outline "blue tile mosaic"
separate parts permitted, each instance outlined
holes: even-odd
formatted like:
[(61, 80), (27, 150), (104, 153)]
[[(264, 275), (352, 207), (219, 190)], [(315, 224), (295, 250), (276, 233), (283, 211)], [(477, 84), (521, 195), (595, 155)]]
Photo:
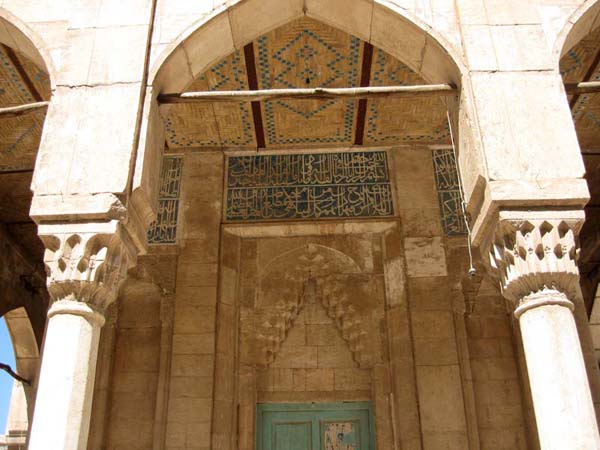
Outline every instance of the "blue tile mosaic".
[[(257, 52), (258, 74), (262, 89), (283, 88), (296, 88), (304, 86), (307, 80), (319, 80), (318, 85), (322, 87), (330, 87), (343, 80), (343, 86), (358, 86), (359, 74), (361, 40), (351, 36), (349, 49), (341, 51), (312, 29), (304, 28), (293, 35), (282, 47), (274, 48), (269, 36), (261, 36), (257, 42)], [(343, 126), (330, 136), (326, 137), (310, 136), (310, 132), (301, 137), (291, 137), (279, 131), (281, 117), (276, 112), (280, 108), (297, 115), (304, 120), (310, 119), (340, 103), (333, 101), (318, 102), (313, 110), (304, 111), (295, 106), (294, 101), (277, 101), (267, 101), (263, 103), (266, 136), (270, 145), (299, 144), (314, 144), (351, 143), (356, 109), (356, 101), (344, 101)], [(308, 66), (298, 67), (294, 60), (308, 62), (317, 56), (325, 61), (325, 66), (328, 70), (317, 73)], [(278, 62), (283, 68), (279, 73), (274, 73), (272, 61)]]

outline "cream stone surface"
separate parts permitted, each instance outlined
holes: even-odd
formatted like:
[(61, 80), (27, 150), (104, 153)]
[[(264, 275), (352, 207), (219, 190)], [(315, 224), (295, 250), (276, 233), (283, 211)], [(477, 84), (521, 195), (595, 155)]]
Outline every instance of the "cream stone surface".
[(447, 275), (444, 253), (440, 238), (407, 238), (404, 245), (406, 258), (408, 276), (414, 277), (437, 276), (443, 276)]

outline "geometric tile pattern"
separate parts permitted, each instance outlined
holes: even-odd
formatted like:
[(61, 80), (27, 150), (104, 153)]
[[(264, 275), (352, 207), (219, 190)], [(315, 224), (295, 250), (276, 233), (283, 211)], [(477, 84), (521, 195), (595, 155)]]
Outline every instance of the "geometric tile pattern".
[(443, 229), (448, 236), (467, 234), (467, 229), (461, 205), (461, 194), (457, 168), (453, 150), (449, 149), (432, 150), (433, 163), (437, 189), (439, 207), (440, 209)]
[[(246, 146), (256, 146), (251, 110), (249, 103), (241, 103), (186, 104), (176, 105), (166, 121), (166, 139), (170, 149), (197, 147)], [(210, 68), (185, 90), (192, 91), (248, 90), (248, 85), (244, 57), (241, 51), (236, 51)]]
[(385, 151), (359, 152), (231, 156), (227, 160), (226, 221), (255, 221), (365, 217), (385, 217), (394, 215), (393, 198), (390, 182), (387, 155)]
[[(439, 98), (392, 98), (372, 99), (368, 101), (364, 144), (375, 145), (417, 142), (427, 144), (450, 144), (450, 138), (446, 115), (446, 107)], [(370, 86), (385, 86), (425, 84), (427, 83), (406, 65), (380, 49), (375, 47), (374, 51), (370, 82)]]
[[(308, 17), (302, 17), (263, 35), (252, 43), (258, 89), (337, 87), (355, 87), (360, 85), (365, 43), (358, 38)], [(330, 146), (346, 147), (354, 144), (359, 109), (357, 100), (294, 100), (263, 101), (259, 103), (266, 148), (304, 148)], [(249, 103), (214, 103), (210, 104), (186, 104), (174, 105), (167, 120), (167, 142), (169, 149), (201, 147), (257, 147), (251, 107)], [(389, 99), (367, 100), (363, 145), (380, 146), (401, 143), (448, 144), (450, 140), (446, 120), (446, 108), (439, 99)], [(214, 90), (249, 90), (244, 51), (237, 51), (207, 70), (185, 91)], [(405, 65), (380, 49), (374, 49), (370, 78), (372, 86), (423, 84), (423, 80)]]
[[(0, 171), (27, 169), (32, 169), (34, 165), (40, 140), (46, 110), (39, 110), (24, 116), (0, 119)], [(0, 107), (13, 106), (36, 101), (34, 97), (10, 59), (4, 48), (0, 45)], [(47, 74), (27, 59), (15, 52), (15, 56), (19, 61), (34, 86), (43, 98), (48, 99), (50, 95), (50, 86)]]
[[(308, 18), (302, 18), (259, 38), (255, 47), (255, 56), (257, 63), (259, 89), (330, 87), (358, 87), (363, 44), (360, 39)], [(279, 100), (263, 102), (263, 107), (267, 145), (343, 144), (348, 145), (352, 144), (356, 104), (355, 100)]]
[(179, 206), (183, 160), (182, 156), (167, 156), (163, 158), (160, 179), (160, 185), (158, 211), (156, 221), (151, 224), (147, 236), (149, 244), (175, 244), (177, 232), (177, 221)]

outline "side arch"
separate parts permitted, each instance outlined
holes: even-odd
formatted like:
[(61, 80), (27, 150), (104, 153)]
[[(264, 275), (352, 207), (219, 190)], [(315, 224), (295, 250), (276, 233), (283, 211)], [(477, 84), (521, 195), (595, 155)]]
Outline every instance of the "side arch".
[(24, 307), (19, 307), (8, 312), (3, 316), (5, 320), (13, 348), (17, 373), (24, 378), (31, 381), (31, 386), (15, 381), (12, 392), (7, 422), (7, 431), (19, 435), (26, 435), (33, 416), (35, 397), (35, 384), (39, 368), (40, 354), (35, 334), (29, 317)]
[(588, 34), (597, 28), (600, 24), (600, 0), (585, 0), (567, 19), (565, 24), (558, 34), (554, 44), (553, 51), (554, 64), (558, 68), (561, 57)]
[(12, 48), (20, 52), (41, 68), (46, 70), (49, 76), (51, 88), (53, 91), (56, 71), (46, 44), (40, 36), (26, 24), (8, 10), (0, 7), (0, 43)]

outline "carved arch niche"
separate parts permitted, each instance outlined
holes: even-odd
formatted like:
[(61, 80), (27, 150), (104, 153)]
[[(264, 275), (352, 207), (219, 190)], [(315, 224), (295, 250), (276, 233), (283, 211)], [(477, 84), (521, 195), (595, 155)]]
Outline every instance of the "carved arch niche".
[[(241, 315), (251, 322), (251, 332), (242, 335), (241, 355), (243, 362), (262, 369), (267, 369), (272, 366), (289, 335), (293, 334), (293, 341), (285, 346), (307, 360), (304, 365), (308, 368), (331, 366), (331, 362), (322, 364), (318, 362), (318, 345), (311, 345), (319, 336), (309, 336), (312, 332), (323, 333), (333, 340), (342, 338), (357, 368), (369, 369), (382, 361), (382, 345), (378, 322), (382, 319), (384, 297), (381, 281), (371, 274), (361, 272), (361, 268), (351, 257), (340, 251), (320, 244), (309, 243), (297, 248), (284, 252), (271, 260), (258, 275), (258, 292), (255, 304)], [(285, 356), (292, 357), (287, 351)]]

